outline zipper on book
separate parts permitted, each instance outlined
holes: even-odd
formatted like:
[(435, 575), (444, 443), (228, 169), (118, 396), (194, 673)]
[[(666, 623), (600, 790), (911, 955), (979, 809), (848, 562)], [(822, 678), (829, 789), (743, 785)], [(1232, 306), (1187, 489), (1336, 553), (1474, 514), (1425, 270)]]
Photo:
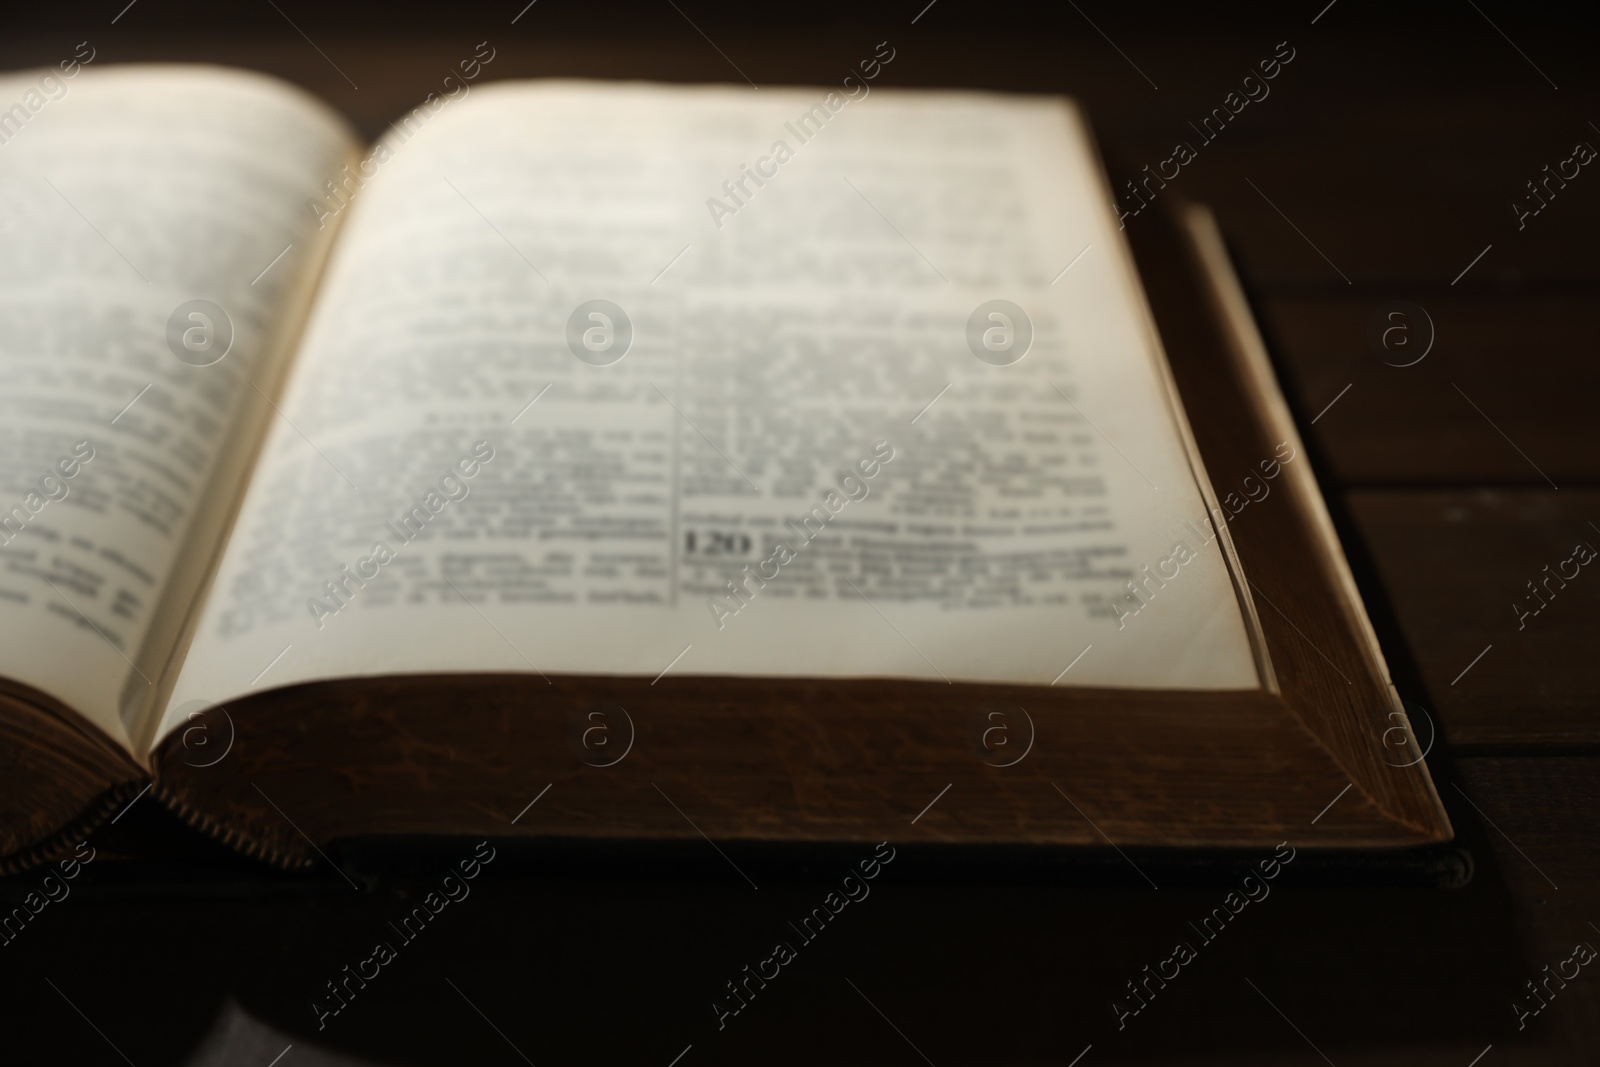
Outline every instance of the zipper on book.
[(225, 825), (215, 818), (194, 808), (170, 787), (158, 782), (152, 786), (152, 795), (187, 826), (200, 831), (247, 857), (259, 859), (285, 870), (304, 871), (315, 865), (314, 859), (302, 853), (293, 852), (242, 831), (235, 827)]
[(0, 860), (0, 876), (24, 872), (44, 865), (66, 856), (81, 842), (106, 822), (123, 803), (143, 792), (144, 780), (137, 780), (113, 786), (99, 795), (85, 811), (33, 846)]

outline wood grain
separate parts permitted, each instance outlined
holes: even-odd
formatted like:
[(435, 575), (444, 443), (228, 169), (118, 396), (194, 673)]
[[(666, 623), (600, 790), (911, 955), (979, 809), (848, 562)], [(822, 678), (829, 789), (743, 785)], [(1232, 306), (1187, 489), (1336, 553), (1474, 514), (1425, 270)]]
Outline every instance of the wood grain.
[[(1595, 736), (1593, 605), (1576, 586), (1519, 634), (1509, 603), (1588, 509), (1595, 472), (1591, 308), (1600, 271), (1593, 249), (1600, 176), (1587, 174), (1519, 232), (1508, 201), (1589, 118), (1599, 79), (1591, 28), (1572, 11), (1503, 5), (1339, 5), (1302, 8), (1079, 4), (1115, 47), (1066, 6), (1041, 32), (1027, 16), (942, 1), (912, 27), (914, 11), (678, 4), (761, 83), (826, 81), (867, 42), (894, 40), (898, 83), (1077, 93), (1086, 103), (1120, 180), (1157, 159), (1261, 51), (1287, 36), (1302, 50), (1293, 67), (1172, 187), (1216, 208), (1273, 337), (1303, 428), (1346, 382), (1357, 386), (1308, 432), (1334, 476), (1369, 486), (1350, 497), (1359, 535), (1378, 566), (1365, 596), (1391, 600), (1402, 628), (1390, 659), (1411, 652), (1450, 743), (1431, 755), (1452, 820), (1479, 861), (1477, 879), (1462, 891), (1283, 889), (1251, 912), (1122, 1032), (1108, 1004), (1218, 893), (1186, 887), (1012, 885), (979, 868), (953, 886), (893, 867), (866, 902), (723, 1032), (706, 1003), (794, 914), (812, 906), (831, 871), (754, 892), (707, 847), (704, 867), (680, 879), (559, 868), (481, 885), (473, 901), (331, 1028), (318, 1034), (306, 1001), (411, 900), (398, 891), (291, 898), (266, 879), (235, 895), (68, 902), (12, 947), (0, 988), (15, 1020), (7, 1053), (54, 1062), (116, 1062), (104, 1039), (38, 977), (51, 976), (134, 1063), (179, 1062), (227, 994), (290, 1030), (297, 1057), (319, 1044), (390, 1062), (522, 1062), (440, 978), (447, 974), (534, 1059), (666, 1063), (693, 1043), (679, 1067), (718, 1062), (923, 1062), (844, 979), (849, 978), (935, 1063), (1070, 1062), (1093, 1043), (1082, 1062), (1324, 1064), (1296, 1028), (1340, 1066), (1462, 1067), (1512, 1065), (1589, 1067), (1600, 1044), (1600, 979), (1588, 974), (1521, 1032), (1509, 1006), (1524, 982), (1564, 956), (1599, 916)], [(90, 35), (105, 58), (236, 63), (291, 78), (346, 112), (369, 137), (433, 85), (433, 73), (485, 37), (504, 43), (495, 76), (575, 75), (735, 81), (723, 58), (664, 4), (583, 10), (542, 1), (515, 26), (488, 5), (286, 8), (362, 85), (357, 93), (271, 11), (184, 0), (140, 4), (112, 28), (121, 0), (103, 9), (19, 8), (0, 37), (0, 67), (51, 63)], [(1367, 308), (1400, 297), (1441, 312), (1441, 348), (1413, 373), (1370, 363), (1362, 338)], [(1453, 379), (1563, 488), (1554, 493), (1454, 397)], [(1450, 681), (1491, 640), (1496, 647), (1453, 687)], [(1496, 246), (1453, 288), (1450, 281), (1490, 242)], [(1118, 48), (1161, 86), (1152, 90)]]
[[(1403, 694), (1436, 711), (1448, 742), (1454, 746), (1557, 745), (1593, 746), (1600, 743), (1600, 675), (1593, 666), (1600, 643), (1600, 559), (1579, 569), (1570, 582), (1550, 581), (1545, 608), (1528, 590), (1528, 581), (1547, 581), (1582, 541), (1599, 548), (1600, 490), (1481, 489), (1416, 491), (1362, 491), (1349, 494), (1349, 506), (1375, 561), (1426, 686), (1425, 692)], [(1539, 612), (1523, 617), (1515, 607)]]
[(1432, 349), (1413, 366), (1390, 365), (1414, 358), (1413, 353), (1375, 349), (1368, 339), (1372, 324), (1391, 304), (1391, 297), (1374, 295), (1266, 299), (1260, 303), (1263, 324), (1285, 366), (1303, 424), (1322, 414), (1311, 431), (1334, 476), (1344, 485), (1492, 484), (1547, 488), (1600, 483), (1600, 435), (1572, 432), (1595, 419), (1595, 397), (1600, 391), (1600, 367), (1594, 360), (1573, 358), (1575, 348), (1600, 313), (1600, 297), (1565, 295), (1510, 297), (1490, 302), (1462, 295), (1413, 297), (1427, 316), (1399, 319), (1420, 346), (1430, 318), (1435, 337)]
[[(1600, 987), (1587, 973), (1520, 1032), (1511, 1005), (1526, 981), (1567, 955), (1600, 908), (1600, 807), (1594, 803), (1600, 760), (1461, 759), (1444, 795), (1480, 865), (1473, 883), (1457, 891), (1307, 889), (1289, 884), (1296, 862), (1210, 944), (1189, 927), (1220, 904), (1231, 883), (1147, 885), (1133, 869), (1107, 885), (1002, 876), (980, 865), (938, 870), (907, 847), (923, 837), (916, 827), (896, 837), (897, 859), (772, 983), (720, 1031), (708, 1005), (745, 966), (760, 961), (845, 873), (831, 866), (765, 865), (739, 842), (724, 845), (728, 858), (756, 877), (757, 890), (708, 845), (674, 871), (645, 870), (622, 849), (605, 858), (517, 861), (502, 853), (459, 906), (454, 905), (321, 1032), (307, 1004), (423, 898), (444, 871), (421, 866), (413, 877), (357, 892), (330, 874), (311, 893), (263, 883), (247, 896), (158, 894), (75, 900), (11, 947), (0, 987), (15, 1014), (48, 1024), (58, 1062), (115, 1062), (103, 1041), (37, 975), (50, 975), (137, 1064), (170, 1062), (227, 994), (283, 1030), (296, 1055), (325, 1048), (391, 1063), (522, 1062), (444, 980), (447, 976), (535, 1062), (668, 1062), (688, 1045), (707, 1063), (923, 1063), (874, 1009), (880, 1010), (936, 1064), (1068, 1063), (1092, 1043), (1095, 1062), (1324, 1064), (1306, 1038), (1338, 1065), (1463, 1067), (1492, 1043), (1492, 1062), (1534, 1067), (1586, 1067)], [(1121, 1030), (1111, 1005), (1181, 940), (1195, 944), (1199, 955)], [(167, 1011), (169, 1023), (149, 1025), (152, 1010)]]

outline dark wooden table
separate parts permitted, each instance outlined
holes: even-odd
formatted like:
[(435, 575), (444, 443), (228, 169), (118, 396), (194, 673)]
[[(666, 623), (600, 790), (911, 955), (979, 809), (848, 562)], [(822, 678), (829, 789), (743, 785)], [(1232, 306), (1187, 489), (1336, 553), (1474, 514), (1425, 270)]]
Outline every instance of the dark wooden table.
[[(1286, 887), (1250, 910), (1120, 1031), (1110, 1004), (1221, 898), (1222, 888), (1103, 878), (1072, 884), (982, 866), (933, 872), (902, 863), (722, 1031), (708, 1002), (837, 878), (831, 866), (740, 856), (773, 880), (755, 893), (707, 849), (703, 862), (648, 863), (624, 853), (565, 858), (479, 883), (479, 901), (450, 913), (319, 1035), (330, 1048), (384, 1062), (705, 1062), (1401, 1064), (1453, 1067), (1600, 1061), (1600, 967), (1585, 967), (1520, 1024), (1515, 1006), (1582, 941), (1600, 947), (1600, 716), (1600, 573), (1586, 567), (1534, 616), (1528, 587), (1585, 542), (1600, 547), (1600, 458), (1593, 314), (1600, 309), (1600, 169), (1586, 167), (1521, 226), (1512, 204), (1580, 141), (1600, 147), (1592, 26), (1531, 17), (1502, 1), (1394, 9), (1344, 0), (1222, 12), (1082, 3), (1044, 17), (950, 0), (851, 10), (753, 11), (735, 4), (637, 3), (608, 12), (543, 3), (478, 4), (330, 10), (291, 0), (238, 14), (173, 2), (96, 2), (90, 11), (24, 13), (0, 39), (0, 69), (56, 61), (87, 37), (104, 63), (157, 58), (262, 68), (312, 88), (374, 136), (482, 39), (499, 49), (490, 77), (581, 76), (822, 83), (880, 39), (897, 47), (892, 83), (1072, 93), (1089, 107), (1120, 183), (1156, 161), (1282, 40), (1295, 60), (1172, 185), (1215, 209), (1232, 244), (1404, 695), (1438, 731), (1428, 761), (1477, 871), (1466, 889)], [(398, 896), (235, 880), (188, 889), (180, 876), (158, 891), (105, 892), (56, 905), (0, 956), (0, 1058), (12, 1063), (183, 1063), (230, 997), (287, 1032), (237, 1036), (228, 1063), (318, 1063), (309, 1000), (408, 906)], [(1397, 298), (1425, 307), (1437, 340), (1420, 364), (1391, 367), (1367, 343), (1372, 316)]]

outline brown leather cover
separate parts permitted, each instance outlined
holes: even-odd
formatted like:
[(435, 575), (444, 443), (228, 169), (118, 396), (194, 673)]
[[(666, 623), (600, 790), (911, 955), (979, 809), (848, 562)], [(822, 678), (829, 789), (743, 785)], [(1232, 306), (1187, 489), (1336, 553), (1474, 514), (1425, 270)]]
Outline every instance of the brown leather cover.
[[(1301, 449), (1276, 482), (1278, 498), (1243, 510), (1227, 522), (1261, 625), (1273, 688), (1241, 692), (1186, 692), (942, 684), (894, 680), (748, 679), (670, 675), (657, 684), (619, 678), (443, 675), (333, 681), (264, 693), (207, 715), (209, 728), (238, 732), (230, 757), (208, 768), (185, 763), (171, 738), (157, 755), (161, 797), (175, 809), (246, 850), (288, 865), (316, 862), (315, 844), (369, 834), (518, 834), (577, 837), (875, 841), (914, 833), (931, 841), (1061, 845), (1268, 846), (1291, 836), (1313, 847), (1400, 846), (1447, 840), (1451, 829), (1412, 743), (1394, 747), (1395, 727), (1405, 721)], [(1203, 465), (1222, 492), (1296, 435), (1248, 320), (1240, 321), (1235, 284), (1204, 217), (1148, 215), (1130, 237)], [(1015, 765), (1000, 767), (974, 747), (974, 723), (991, 707), (1024, 711), (1033, 748)], [(592, 710), (633, 747), (619, 763), (601, 769), (572, 737)]]

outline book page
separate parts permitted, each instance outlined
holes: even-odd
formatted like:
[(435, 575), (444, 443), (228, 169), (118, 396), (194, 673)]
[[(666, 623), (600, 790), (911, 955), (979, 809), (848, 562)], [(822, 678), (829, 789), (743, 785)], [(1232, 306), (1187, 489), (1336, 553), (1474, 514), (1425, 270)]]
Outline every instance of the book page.
[(882, 90), (856, 79), (833, 90), (763, 90), (556, 83), (486, 87), (445, 105), (340, 206), (351, 213), (283, 401), (289, 425), (274, 426), (168, 712), (293, 682), (342, 676), (435, 671), (885, 677), (941, 681), (1214, 689), (1260, 686), (1240, 607), (1170, 403), (1154, 332), (1082, 121), (1063, 100)]
[(213, 553), (214, 543), (188, 543), (200, 518), (229, 506), (238, 484), (213, 485), (220, 456), (238, 445), (274, 378), (268, 355), (289, 326), (291, 297), (317, 259), (318, 225), (306, 202), (351, 148), (342, 123), (308, 96), (264, 77), (210, 68), (150, 67), (98, 68), (88, 47), (60, 67), (0, 77), (0, 659), (0, 677), (44, 691), (129, 748), (137, 718), (154, 700), (185, 598), (174, 573)]

